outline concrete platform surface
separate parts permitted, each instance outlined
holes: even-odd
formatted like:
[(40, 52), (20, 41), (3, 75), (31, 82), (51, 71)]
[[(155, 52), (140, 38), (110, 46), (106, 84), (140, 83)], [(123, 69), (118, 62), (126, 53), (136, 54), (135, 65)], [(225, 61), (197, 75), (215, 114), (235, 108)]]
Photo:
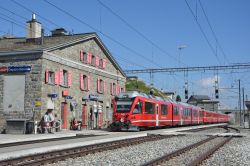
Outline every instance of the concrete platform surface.
[(44, 153), (57, 150), (61, 150), (76, 147), (95, 144), (100, 143), (118, 140), (145, 136), (148, 134), (167, 134), (172, 135), (178, 134), (184, 134), (179, 131), (185, 131), (191, 129), (204, 128), (216, 126), (221, 126), (226, 124), (216, 124), (218, 125), (212, 124), (214, 125), (207, 125), (193, 126), (174, 128), (170, 128), (153, 130), (149, 130), (138, 132), (110, 132), (102, 130), (85, 130), (79, 131), (65, 130), (51, 134), (36, 134), (38, 135), (32, 134), (22, 135), (4, 134), (0, 134), (0, 144), (17, 142), (46, 139), (75, 136), (78, 134), (89, 135), (93, 134), (94, 135), (102, 135), (97, 137), (88, 137), (71, 140), (57, 141), (44, 143), (40, 143), (25, 145), (21, 145), (16, 147), (12, 147), (0, 148), (0, 160), (6, 160), (4, 159), (14, 158), (22, 156), (25, 156), (33, 154)]

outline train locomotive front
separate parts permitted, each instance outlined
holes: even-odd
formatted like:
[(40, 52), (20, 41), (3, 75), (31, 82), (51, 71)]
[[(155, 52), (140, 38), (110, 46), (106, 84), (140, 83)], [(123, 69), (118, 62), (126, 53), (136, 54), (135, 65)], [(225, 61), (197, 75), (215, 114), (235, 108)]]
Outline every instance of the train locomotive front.
[(141, 125), (142, 108), (142, 104), (140, 101), (140, 96), (138, 92), (122, 92), (115, 98), (114, 107), (113, 117), (113, 121), (111, 125), (110, 126), (111, 131), (122, 131), (126, 130), (131, 131), (138, 131)]

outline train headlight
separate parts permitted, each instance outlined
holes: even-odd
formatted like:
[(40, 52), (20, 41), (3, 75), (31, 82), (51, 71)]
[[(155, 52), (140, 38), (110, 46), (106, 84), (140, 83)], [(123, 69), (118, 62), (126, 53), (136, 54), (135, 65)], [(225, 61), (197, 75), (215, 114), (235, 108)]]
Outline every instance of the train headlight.
[(120, 121), (121, 122), (123, 123), (124, 122), (124, 118), (121, 118)]

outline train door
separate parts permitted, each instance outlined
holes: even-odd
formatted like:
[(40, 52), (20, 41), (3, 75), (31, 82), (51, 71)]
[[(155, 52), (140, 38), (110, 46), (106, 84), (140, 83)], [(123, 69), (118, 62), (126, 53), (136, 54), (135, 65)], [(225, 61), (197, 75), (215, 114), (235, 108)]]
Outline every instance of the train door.
[(160, 105), (156, 104), (156, 126), (159, 126), (159, 106)]
[(180, 125), (183, 125), (183, 108), (181, 106), (179, 109), (180, 121)]
[(143, 126), (142, 121), (143, 121), (142, 116), (143, 104), (140, 100), (135, 104), (134, 108), (131, 109), (133, 109), (131, 119), (132, 119), (137, 122), (135, 123), (139, 126)]

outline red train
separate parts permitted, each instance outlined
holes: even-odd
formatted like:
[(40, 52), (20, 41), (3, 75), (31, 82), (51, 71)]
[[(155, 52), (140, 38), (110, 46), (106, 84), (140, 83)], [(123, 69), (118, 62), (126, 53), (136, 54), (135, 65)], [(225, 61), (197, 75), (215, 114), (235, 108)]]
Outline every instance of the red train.
[(137, 130), (149, 128), (153, 128), (169, 126), (195, 125), (201, 124), (216, 123), (220, 123), (229, 122), (229, 116), (225, 114), (222, 114), (204, 110), (198, 107), (187, 104), (186, 103), (176, 102), (158, 97), (154, 97), (146, 94), (134, 91), (132, 92), (123, 92), (118, 95), (115, 99), (114, 104), (113, 121), (110, 127), (112, 131), (129, 130)]

